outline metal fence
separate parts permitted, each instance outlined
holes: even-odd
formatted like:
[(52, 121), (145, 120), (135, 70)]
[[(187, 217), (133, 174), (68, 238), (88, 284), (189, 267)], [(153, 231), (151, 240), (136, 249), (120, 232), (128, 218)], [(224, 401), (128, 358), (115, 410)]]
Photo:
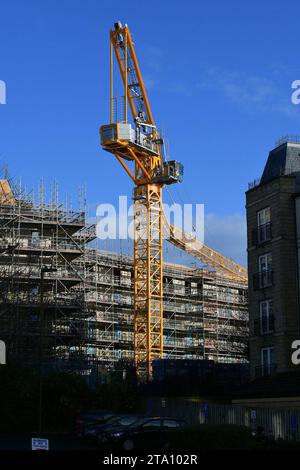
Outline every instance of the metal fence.
[(258, 426), (262, 426), (266, 432), (271, 433), (275, 439), (280, 438), (287, 440), (295, 440), (300, 441), (300, 431), (299, 427), (300, 421), (300, 411), (282, 409), (254, 407), (252, 408), (243, 406), (206, 403), (187, 400), (165, 399), (155, 399), (147, 400), (147, 413), (153, 415), (158, 415), (184, 419), (190, 424), (231, 424), (249, 427), (255, 431)]

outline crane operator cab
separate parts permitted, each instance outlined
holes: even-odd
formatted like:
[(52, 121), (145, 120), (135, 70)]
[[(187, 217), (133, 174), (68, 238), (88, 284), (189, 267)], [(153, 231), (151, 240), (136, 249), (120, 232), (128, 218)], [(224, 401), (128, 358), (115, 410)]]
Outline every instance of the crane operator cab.
[[(154, 156), (160, 155), (160, 147), (163, 143), (162, 138), (154, 138), (153, 136), (156, 131), (156, 127), (145, 123), (142, 120), (142, 116), (138, 116), (135, 120), (135, 130), (130, 123), (114, 123), (107, 125), (103, 125), (100, 130), (102, 147), (109, 152), (113, 153), (117, 149), (126, 160), (132, 160), (132, 156), (128, 150), (128, 143), (130, 147), (138, 149), (142, 151), (145, 150)], [(183, 181), (183, 165), (179, 162), (175, 160), (171, 161), (163, 161), (161, 168), (157, 168), (154, 173), (153, 178), (153, 183), (171, 184)]]
[(181, 183), (183, 180), (183, 165), (179, 162), (175, 160), (171, 160), (173, 161), (167, 161), (163, 162), (162, 170), (162, 174), (158, 173), (153, 177), (153, 182), (167, 184), (167, 185), (175, 183)]

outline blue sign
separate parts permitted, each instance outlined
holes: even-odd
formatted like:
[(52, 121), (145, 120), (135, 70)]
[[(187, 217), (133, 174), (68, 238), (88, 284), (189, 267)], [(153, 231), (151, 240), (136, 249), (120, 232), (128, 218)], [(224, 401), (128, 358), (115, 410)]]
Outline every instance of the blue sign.
[(298, 417), (296, 415), (292, 415), (290, 418), (290, 425), (292, 430), (295, 431), (297, 430), (298, 426)]
[(205, 417), (208, 417), (208, 409), (209, 411), (208, 406), (208, 404), (203, 404), (202, 407), (202, 411)]
[(32, 450), (37, 451), (48, 451), (49, 449), (49, 441), (48, 439), (38, 438), (32, 438), (31, 443), (32, 441)]

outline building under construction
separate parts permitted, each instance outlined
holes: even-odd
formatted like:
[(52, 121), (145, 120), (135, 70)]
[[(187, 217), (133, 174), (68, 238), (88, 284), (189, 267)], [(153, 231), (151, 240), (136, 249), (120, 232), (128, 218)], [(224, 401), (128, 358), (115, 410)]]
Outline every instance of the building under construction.
[[(191, 268), (165, 262), (164, 274), (164, 357), (172, 359), (209, 359), (218, 362), (239, 363), (246, 362), (246, 349), (248, 329), (247, 292), (245, 285), (231, 281), (209, 270)], [(95, 313), (89, 320), (89, 349), (97, 359), (111, 367), (119, 359), (133, 359), (133, 262), (132, 258), (113, 254), (94, 251), (89, 254), (91, 264), (95, 265), (88, 276), (89, 288), (86, 297), (88, 310)]]
[[(94, 370), (112, 369), (121, 361), (133, 362), (134, 356), (133, 261), (131, 257), (98, 250), (90, 243), (96, 238), (95, 226), (86, 224), (86, 212), (70, 210), (58, 203), (56, 199), (46, 204), (42, 197), (37, 204), (20, 189), (4, 178), (1, 182), (0, 203), (0, 338), (7, 343), (7, 361), (14, 361), (36, 365), (41, 362), (45, 365), (76, 370), (88, 375)], [(236, 363), (247, 363), (248, 319), (246, 283), (205, 268), (200, 269), (165, 263), (163, 273), (163, 357), (173, 359), (210, 359), (217, 362)]]

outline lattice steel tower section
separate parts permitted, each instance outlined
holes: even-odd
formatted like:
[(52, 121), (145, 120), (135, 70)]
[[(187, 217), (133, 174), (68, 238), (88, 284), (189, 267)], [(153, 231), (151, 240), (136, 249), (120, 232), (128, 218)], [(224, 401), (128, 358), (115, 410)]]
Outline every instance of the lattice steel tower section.
[[(134, 48), (133, 42), (127, 25), (123, 26), (118, 22), (110, 33), (110, 124), (101, 126), (101, 143), (104, 149), (114, 154), (117, 159), (135, 184), (134, 195), (134, 341), (135, 364), (139, 380), (151, 379), (153, 359), (161, 358), (163, 353), (163, 301), (162, 218), (162, 189), (164, 185), (182, 181), (183, 167), (178, 161), (166, 161), (163, 152), (163, 141), (157, 130), (152, 114)], [(124, 105), (122, 118), (118, 119), (115, 107), (116, 99), (114, 95), (114, 56), (120, 70), (124, 91)], [(132, 114), (132, 122), (128, 123), (128, 103)]]

